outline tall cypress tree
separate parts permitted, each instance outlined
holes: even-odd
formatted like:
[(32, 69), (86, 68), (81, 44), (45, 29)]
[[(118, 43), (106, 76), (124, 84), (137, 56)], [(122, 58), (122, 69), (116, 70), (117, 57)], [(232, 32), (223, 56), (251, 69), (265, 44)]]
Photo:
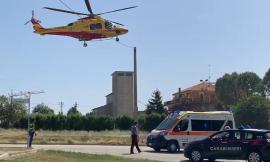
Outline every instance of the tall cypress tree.
[(265, 91), (268, 97), (269, 95), (270, 97), (270, 68), (269, 68), (265, 75), (263, 79), (263, 83), (265, 90)]
[(166, 112), (166, 108), (165, 110), (164, 106), (162, 102), (162, 99), (160, 91), (158, 89), (154, 91), (152, 95), (152, 96), (151, 100), (150, 98), (147, 105), (146, 112), (148, 114), (155, 113), (162, 114)]
[(81, 114), (78, 110), (77, 108), (78, 106), (77, 102), (75, 102), (74, 106), (69, 109), (67, 113), (67, 116), (75, 115), (79, 115), (80, 117)]

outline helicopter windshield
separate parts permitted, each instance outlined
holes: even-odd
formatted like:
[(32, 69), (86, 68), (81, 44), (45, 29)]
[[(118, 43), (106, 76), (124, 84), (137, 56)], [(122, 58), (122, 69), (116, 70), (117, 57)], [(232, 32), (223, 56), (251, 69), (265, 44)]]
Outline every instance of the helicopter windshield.
[(111, 30), (113, 26), (113, 24), (111, 22), (107, 21), (105, 21), (105, 28), (109, 30)]

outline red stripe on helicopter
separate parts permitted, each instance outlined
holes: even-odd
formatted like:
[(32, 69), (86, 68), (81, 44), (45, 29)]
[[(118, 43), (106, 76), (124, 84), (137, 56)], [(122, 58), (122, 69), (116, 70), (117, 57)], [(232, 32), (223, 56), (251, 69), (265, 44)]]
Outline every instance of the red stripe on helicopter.
[(87, 40), (97, 39), (106, 38), (106, 36), (102, 34), (98, 33), (81, 32), (47, 32), (49, 33), (45, 33), (43, 34), (53, 35), (68, 36), (76, 38), (83, 41), (89, 41)]

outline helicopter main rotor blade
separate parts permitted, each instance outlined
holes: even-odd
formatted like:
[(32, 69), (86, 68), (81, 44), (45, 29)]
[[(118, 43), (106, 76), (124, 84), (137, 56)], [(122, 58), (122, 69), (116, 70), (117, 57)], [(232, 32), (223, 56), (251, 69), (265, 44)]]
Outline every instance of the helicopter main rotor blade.
[(108, 21), (121, 26), (126, 26), (122, 24), (114, 21), (108, 20), (106, 21)]
[(85, 0), (85, 3), (90, 14), (93, 15), (94, 15), (90, 4), (89, 0)]
[(110, 13), (117, 12), (125, 10), (132, 9), (137, 7), (139, 6), (131, 6), (133, 7), (129, 7), (116, 10), (105, 12), (97, 14), (94, 15), (101, 15)]
[(71, 11), (60, 9), (52, 8), (48, 7), (44, 7), (44, 9), (46, 9), (54, 11), (67, 13), (71, 14), (80, 15), (89, 16), (89, 14), (82, 13), (78, 12)]

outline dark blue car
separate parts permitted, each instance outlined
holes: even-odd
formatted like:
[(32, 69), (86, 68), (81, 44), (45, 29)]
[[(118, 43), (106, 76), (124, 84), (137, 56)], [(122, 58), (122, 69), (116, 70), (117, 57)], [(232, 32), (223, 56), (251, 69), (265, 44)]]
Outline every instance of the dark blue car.
[(184, 156), (194, 162), (199, 162), (204, 159), (208, 159), (211, 161), (215, 161), (215, 159), (220, 159), (243, 160), (247, 160), (250, 162), (270, 162), (270, 130), (246, 129), (242, 129), (240, 130), (227, 130), (218, 132), (205, 139), (199, 141), (195, 141), (187, 144), (184, 150)]

